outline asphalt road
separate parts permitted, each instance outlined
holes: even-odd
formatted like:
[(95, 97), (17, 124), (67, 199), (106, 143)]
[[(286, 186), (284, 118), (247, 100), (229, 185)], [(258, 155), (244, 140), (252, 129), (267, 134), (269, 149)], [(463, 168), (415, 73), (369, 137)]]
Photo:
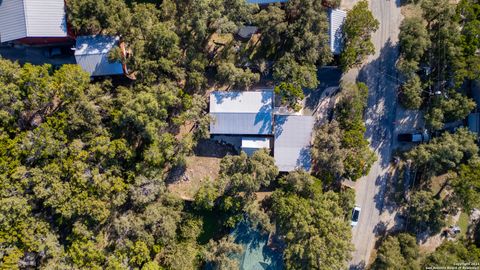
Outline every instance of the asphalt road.
[(376, 49), (376, 53), (368, 59), (367, 63), (359, 70), (353, 70), (344, 76), (344, 80), (355, 80), (365, 82), (369, 87), (368, 108), (366, 114), (366, 136), (370, 142), (371, 147), (376, 153), (378, 158), (372, 167), (368, 175), (358, 180), (355, 186), (356, 192), (356, 202), (362, 209), (358, 225), (352, 229), (353, 243), (355, 247), (352, 257), (350, 269), (362, 269), (369, 264), (378, 233), (383, 229), (383, 219), (393, 219), (384, 207), (385, 202), (384, 197), (390, 170), (390, 164), (392, 153), (396, 113), (396, 101), (397, 73), (395, 69), (395, 63), (398, 56), (398, 48), (397, 44), (399, 28), (402, 18), (400, 10), (400, 0), (370, 0), (370, 7), (373, 14), (380, 22), (379, 30), (373, 35), (372, 40)]

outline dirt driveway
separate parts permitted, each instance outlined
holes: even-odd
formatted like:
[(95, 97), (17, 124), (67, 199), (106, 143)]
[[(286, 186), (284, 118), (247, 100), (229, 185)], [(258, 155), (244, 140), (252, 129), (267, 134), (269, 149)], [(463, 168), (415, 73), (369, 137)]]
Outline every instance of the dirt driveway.
[[(341, 2), (340, 9), (345, 10), (351, 10), (356, 3), (360, 1), (361, 0), (342, 0)], [(381, 0), (384, 1), (389, 1), (387, 0)]]

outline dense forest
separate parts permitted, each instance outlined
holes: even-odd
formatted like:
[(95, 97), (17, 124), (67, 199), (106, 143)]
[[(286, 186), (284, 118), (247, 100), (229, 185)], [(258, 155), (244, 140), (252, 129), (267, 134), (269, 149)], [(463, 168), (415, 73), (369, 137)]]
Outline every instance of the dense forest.
[[(252, 225), (266, 232), (274, 232), (285, 241), (284, 263), (287, 269), (336, 269), (345, 267), (352, 250), (348, 220), (353, 202), (353, 193), (328, 190), (328, 184), (302, 171), (280, 176), (271, 156), (262, 150), (249, 158), (244, 154), (222, 158), (218, 180), (200, 188), (193, 203), (184, 202), (166, 189), (166, 177), (172, 169), (183, 165), (198, 141), (208, 137), (209, 118), (206, 113), (206, 93), (211, 87), (248, 89), (265, 76), (272, 76), (276, 90), (292, 108), (303, 98), (302, 88), (314, 88), (318, 85), (317, 68), (333, 61), (328, 40), (327, 8), (312, 0), (293, 0), (283, 5), (275, 4), (265, 8), (239, 0), (163, 1), (159, 3), (143, 3), (119, 0), (68, 0), (67, 19), (75, 35), (119, 35), (128, 49), (130, 56), (124, 59), (118, 49), (111, 50), (109, 58), (124, 62), (137, 80), (132, 81), (103, 79), (93, 81), (79, 66), (23, 65), (0, 58), (0, 264), (2, 269), (194, 269), (207, 265), (215, 269), (236, 269), (236, 261), (231, 256), (242, 251), (227, 232), (247, 216)], [(244, 25), (257, 25), (262, 36), (254, 45), (234, 39), (227, 44), (211, 41), (216, 37), (232, 37)], [(211, 238), (201, 239), (205, 215), (215, 215), (222, 225)], [(351, 149), (364, 132), (362, 124), (354, 123), (359, 131), (345, 133), (344, 148)], [(345, 94), (345, 111), (351, 98), (364, 102), (366, 87), (360, 86)], [(273, 195), (260, 205), (256, 200), (256, 192), (263, 188), (274, 190)], [(341, 174), (357, 177), (366, 172), (367, 164), (361, 168), (346, 168)], [(361, 122), (364, 106), (356, 104), (354, 121)], [(355, 65), (364, 55), (354, 57), (357, 61), (345, 60), (345, 68)], [(340, 127), (347, 130), (352, 123), (344, 118)], [(353, 23), (352, 32), (369, 33)], [(356, 12), (369, 13), (365, 2)], [(191, 127), (191, 132), (179, 132), (186, 126)]]
[(414, 15), (406, 17), (401, 24), (399, 39), (401, 56), (397, 66), (405, 79), (400, 94), (400, 101), (407, 109), (423, 109), (427, 112), (425, 117), (428, 125), (431, 129), (438, 130), (442, 129), (446, 123), (464, 119), (475, 107), (475, 103), (467, 97), (465, 91), (458, 91), (462, 86), (480, 78), (480, 58), (478, 54), (479, 46), (478, 28), (479, 20), (478, 1), (462, 0), (456, 6), (445, 0), (438, 1), (424, 0), (417, 3), (418, 12)]

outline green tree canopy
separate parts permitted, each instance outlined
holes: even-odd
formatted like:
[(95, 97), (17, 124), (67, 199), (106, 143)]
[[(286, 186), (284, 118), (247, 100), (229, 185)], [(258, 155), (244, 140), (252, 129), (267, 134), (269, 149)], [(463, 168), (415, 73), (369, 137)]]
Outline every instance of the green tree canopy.
[(426, 28), (426, 24), (421, 17), (406, 17), (402, 22), (400, 28), (399, 40), (401, 53), (404, 58), (410, 61), (414, 61), (419, 62), (430, 45), (430, 38), (428, 32)]
[(453, 187), (454, 191), (453, 195), (455, 199), (467, 212), (475, 208), (480, 207), (480, 163), (477, 161), (473, 161), (468, 164), (464, 164), (460, 166), (459, 170), (457, 175), (453, 176), (451, 180), (451, 186)]
[(428, 125), (434, 129), (438, 130), (443, 128), (444, 124), (450, 122), (465, 119), (468, 115), (476, 106), (475, 102), (471, 99), (464, 95), (453, 90), (448, 92), (448, 96), (444, 96), (436, 97), (433, 101), (428, 111), (425, 116)]
[(441, 246), (436, 249), (433, 253), (427, 256), (423, 263), (423, 267), (429, 267), (451, 265), (457, 263), (463, 263), (467, 262), (474, 263), (480, 263), (480, 249), (473, 245), (469, 245), (468, 243), (463, 243), (460, 241), (445, 241)]
[(419, 255), (419, 249), (415, 237), (407, 233), (403, 233), (396, 236), (389, 236), (382, 242), (377, 254), (377, 256), (372, 266), (372, 269), (392, 270), (396, 269), (415, 270), (419, 270), (420, 266), (418, 261)]
[(338, 269), (346, 267), (352, 248), (350, 241), (351, 235), (350, 228), (345, 218), (343, 210), (340, 206), (340, 197), (334, 192), (322, 193), (319, 180), (307, 175), (303, 172), (293, 172), (281, 179), (282, 188), (272, 193), (272, 215), (278, 227), (278, 233), (285, 237), (286, 247), (284, 254), (286, 269)]
[(5, 250), (0, 259), (0, 266), (15, 269), (23, 265), (36, 268), (88, 269), (149, 267), (159, 269), (160, 265), (179, 269), (170, 258), (184, 248), (191, 251), (180, 260), (186, 268), (198, 264), (199, 249), (195, 240), (200, 231), (191, 229), (191, 235), (177, 234), (193, 217), (184, 213), (183, 204), (164, 190), (164, 169), (178, 163), (187, 146), (170, 132), (177, 126), (175, 119), (179, 117), (188, 121), (198, 119), (181, 111), (187, 107), (185, 95), (172, 82), (151, 86), (139, 84), (114, 88), (108, 80), (91, 84), (89, 75), (76, 65), (64, 65), (55, 71), (50, 65), (37, 66), (26, 64), (22, 67), (0, 58), (0, 86), (5, 88), (0, 97), (0, 111), (3, 117), (0, 123), (0, 223), (0, 249)]
[(368, 1), (360, 1), (348, 12), (343, 27), (343, 36), (345, 43), (343, 51), (340, 57), (340, 64), (343, 70), (347, 70), (352, 67), (360, 65), (367, 56), (374, 53), (375, 49), (371, 39), (371, 34), (379, 28), (379, 21), (375, 19), (368, 7)]
[(302, 89), (294, 84), (282, 82), (274, 88), (274, 92), (281, 97), (282, 103), (282, 104), (286, 105), (291, 108), (295, 111), (299, 111), (302, 107), (300, 103), (303, 100), (304, 96)]
[(233, 63), (223, 63), (218, 66), (217, 77), (220, 81), (227, 85), (234, 87), (238, 87), (241, 89), (246, 89), (250, 88), (253, 84), (258, 82), (261, 76), (257, 73), (253, 73), (250, 69), (244, 69), (236, 67)]
[(219, 214), (224, 225), (231, 228), (235, 226), (239, 221), (243, 219), (245, 213), (250, 213), (254, 214), (257, 222), (253, 223), (263, 223), (268, 226), (261, 209), (257, 206), (253, 205), (256, 197), (255, 193), (263, 187), (267, 187), (275, 180), (279, 173), (274, 160), (265, 149), (256, 152), (250, 157), (244, 152), (236, 156), (227, 155), (221, 160), (219, 176), (215, 183), (208, 182), (200, 187), (195, 196), (194, 206), (199, 210), (204, 210), (213, 211)]
[(376, 158), (374, 153), (369, 147), (368, 141), (363, 137), (366, 130), (363, 118), (364, 111), (367, 105), (368, 89), (366, 85), (362, 83), (356, 84), (342, 84), (342, 88), (336, 108), (335, 113), (336, 120), (322, 126), (317, 129), (314, 135), (314, 141), (312, 152), (315, 172), (328, 182), (338, 180), (344, 177), (355, 180), (368, 173), (369, 170)]
[(479, 149), (475, 141), (477, 136), (464, 128), (458, 129), (453, 135), (447, 132), (436, 138), (433, 138), (430, 143), (420, 145), (406, 153), (406, 157), (412, 160), (415, 167), (423, 171), (427, 177), (445, 172), (449, 170), (458, 168), (462, 164), (466, 163), (473, 158), (477, 158)]
[(400, 101), (405, 108), (410, 109), (419, 109), (422, 104), (422, 94), (423, 88), (420, 77), (416, 74), (409, 77), (406, 82), (402, 85), (401, 90)]
[(415, 232), (423, 231), (427, 231), (430, 233), (438, 233), (443, 226), (445, 225), (444, 220), (444, 215), (442, 212), (442, 204), (440, 200), (434, 197), (433, 193), (426, 191), (417, 191), (419, 192), (414, 192), (411, 196), (409, 204), (408, 209), (409, 224), (407, 225), (411, 231)]
[(242, 246), (233, 242), (233, 239), (230, 237), (225, 237), (217, 241), (211, 240), (208, 244), (204, 257), (205, 256), (207, 262), (213, 269), (220, 270), (234, 269), (238, 268), (238, 261), (232, 256), (240, 254), (243, 250)]

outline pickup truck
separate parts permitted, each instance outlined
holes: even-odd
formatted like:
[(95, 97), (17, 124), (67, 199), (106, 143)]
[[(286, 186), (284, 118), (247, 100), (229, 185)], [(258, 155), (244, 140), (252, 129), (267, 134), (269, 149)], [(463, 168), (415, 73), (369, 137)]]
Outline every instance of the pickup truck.
[(419, 132), (415, 133), (404, 133), (398, 134), (398, 141), (403, 142), (410, 142), (417, 143), (428, 142), (430, 138), (429, 133), (428, 135), (427, 131), (422, 132), (424, 133)]

